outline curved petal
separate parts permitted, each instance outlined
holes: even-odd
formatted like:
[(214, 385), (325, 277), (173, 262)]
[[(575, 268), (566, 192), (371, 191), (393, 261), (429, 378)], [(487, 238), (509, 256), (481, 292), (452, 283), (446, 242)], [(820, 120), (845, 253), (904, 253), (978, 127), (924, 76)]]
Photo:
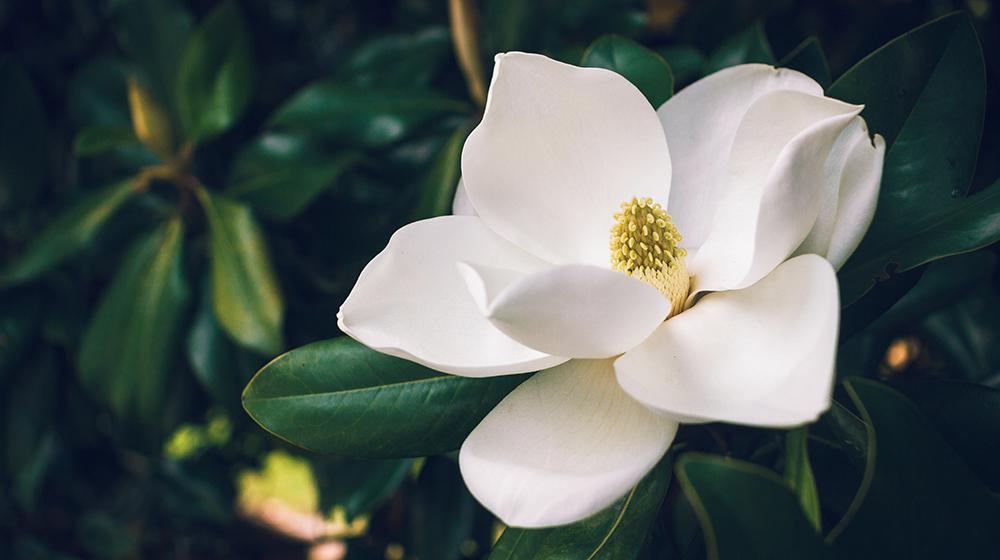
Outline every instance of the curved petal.
[(886, 146), (884, 139), (881, 135), (876, 134), (873, 141), (869, 141), (866, 134), (865, 141), (855, 146), (841, 176), (840, 194), (836, 218), (826, 256), (833, 266), (839, 270), (858, 246), (872, 222), (876, 208), (879, 192)]
[(865, 121), (860, 117), (855, 117), (835, 143), (826, 163), (824, 185), (820, 213), (812, 230), (797, 250), (796, 254), (816, 254), (825, 256), (838, 270), (860, 243), (872, 220), (877, 202), (885, 149), (884, 139), (878, 134), (871, 140)]
[(534, 528), (571, 523), (585, 518), (608, 506), (634, 486), (662, 457), (676, 434), (677, 422), (652, 413), (617, 387), (609, 360), (573, 360), (558, 367), (538, 373), (511, 392), (473, 431), (462, 446), (459, 458), (462, 474), (471, 493), (507, 525)]
[(463, 181), (460, 177), (456, 187), (455, 194), (453, 201), (452, 214), (458, 216), (478, 216), (478, 214), (473, 206)]
[(794, 91), (783, 90), (764, 95), (750, 107), (739, 127), (729, 160), (726, 181), (727, 195), (721, 201), (713, 220), (711, 232), (689, 264), (694, 292), (740, 289), (753, 284), (790, 256), (807, 236), (818, 216), (823, 188), (825, 162), (836, 140), (862, 107)]
[(665, 205), (668, 198), (671, 172), (666, 140), (653, 108), (639, 91), (623, 77), (606, 69), (574, 67), (539, 55), (520, 53), (498, 54), (483, 120), (466, 141), (462, 156), (463, 180), (476, 210), (493, 230), (529, 252), (556, 264), (582, 263), (608, 267), (609, 230), (620, 204), (634, 196), (649, 196)]
[(671, 304), (656, 288), (623, 273), (589, 265), (563, 265), (529, 274), (522, 274), (502, 268), (461, 262), (460, 269), (473, 296), (484, 314), (496, 328), (522, 344), (548, 354), (578, 358), (604, 358), (618, 355), (642, 341), (669, 315)]
[(663, 411), (683, 421), (719, 421), (760, 426), (794, 426), (816, 419), (829, 405), (834, 373), (834, 358), (839, 316), (838, 288), (835, 274), (829, 263), (817, 255), (804, 255), (787, 261), (758, 283), (744, 290), (707, 294), (694, 307), (669, 320), (639, 346), (619, 358), (614, 365), (619, 383), (628, 394), (655, 410)]
[(665, 132), (673, 161), (671, 194), (667, 208), (684, 237), (684, 246), (693, 252), (704, 242), (709, 233), (716, 206), (726, 192), (725, 176), (727, 163), (737, 132), (737, 127), (752, 104), (765, 94), (780, 90), (792, 90), (822, 97), (822, 87), (806, 75), (793, 70), (776, 68), (765, 64), (746, 64), (720, 70), (686, 87), (661, 106), (657, 112)]
[(482, 316), (455, 268), (458, 261), (488, 255), (490, 259), (514, 270), (530, 272), (548, 265), (499, 237), (475, 217), (446, 216), (412, 223), (398, 230), (391, 238), (386, 248), (365, 267), (352, 291), (338, 313), (338, 324), (342, 331), (369, 347), (388, 354), (412, 360), (437, 370), (458, 375), (477, 377), (528, 372), (552, 366), (567, 360), (535, 351), (516, 342), (497, 330)]

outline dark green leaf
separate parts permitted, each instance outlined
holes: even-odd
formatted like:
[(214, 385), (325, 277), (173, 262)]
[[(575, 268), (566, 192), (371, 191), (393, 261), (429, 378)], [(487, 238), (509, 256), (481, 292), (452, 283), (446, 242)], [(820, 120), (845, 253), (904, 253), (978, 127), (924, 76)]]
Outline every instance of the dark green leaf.
[(254, 88), (255, 72), (249, 33), (241, 13), (235, 2), (228, 1), (221, 4), (206, 17), (185, 47), (178, 72), (176, 91), (178, 112), (189, 142), (199, 142), (223, 132), (236, 122), (248, 105)]
[(183, 224), (176, 216), (145, 238), (137, 242), (125, 257), (112, 283), (106, 290), (84, 335), (79, 355), (79, 374), (84, 385), (99, 400), (109, 405), (123, 419), (139, 421), (143, 427), (158, 426), (167, 400), (166, 393), (182, 322), (190, 295), (182, 270)]
[(227, 196), (245, 201), (263, 216), (279, 221), (287, 221), (297, 216), (318, 196), (348, 170), (362, 159), (359, 153), (347, 152), (334, 156), (324, 153), (307, 137), (293, 133), (277, 131), (264, 133), (242, 151), (235, 162), (231, 175), (231, 186), (226, 192)]
[(277, 110), (270, 120), (272, 126), (316, 133), (333, 140), (373, 147), (384, 146), (405, 138), (416, 130), (446, 115), (469, 111), (468, 104), (437, 93), (423, 90), (360, 88), (331, 80), (309, 85)]
[(495, 53), (514, 51), (533, 51), (533, 41), (538, 31), (545, 23), (544, 16), (538, 8), (537, 3), (532, 0), (486, 0), (483, 4), (484, 24), (482, 28), (488, 47), (488, 52)]
[[(914, 287), (879, 317), (871, 326), (873, 330), (886, 333), (905, 325), (910, 325), (936, 310), (940, 309), (969, 294), (976, 285), (985, 282), (991, 275), (996, 265), (996, 256), (988, 251), (975, 252), (941, 259), (928, 265)], [(868, 294), (859, 303), (864, 302)], [(923, 271), (918, 268), (913, 271)]]
[(807, 518), (816, 530), (820, 530), (820, 507), (818, 494), (808, 451), (808, 427), (800, 427), (787, 431), (785, 439), (785, 451), (784, 478), (795, 492)]
[(442, 27), (431, 27), (412, 34), (388, 34), (372, 38), (356, 49), (345, 62), (338, 66), (336, 77), (342, 81), (362, 87), (408, 88), (427, 86), (435, 73), (451, 54), (452, 45), (449, 31)]
[(132, 129), (128, 128), (97, 126), (92, 126), (79, 131), (74, 140), (74, 152), (79, 156), (88, 156), (102, 153), (118, 147), (135, 145), (140, 143)]
[(677, 461), (677, 476), (682, 488), (694, 507), (705, 535), (709, 559), (741, 559), (808, 558), (812, 559), (833, 558), (833, 553), (824, 543), (806, 518), (795, 495), (786, 483), (771, 471), (754, 464), (727, 458), (688, 452)]
[(0, 213), (16, 208), (34, 199), (45, 175), (47, 158), (46, 123), (44, 111), (33, 86), (23, 71), (11, 60), (0, 55)]
[(15, 370), (26, 356), (39, 326), (40, 320), (42, 297), (36, 293), (26, 293), (20, 290), (11, 290), (0, 293), (0, 383), (6, 383), (7, 375)]
[(392, 496), (398, 489), (410, 471), (413, 463), (412, 459), (385, 460), (325, 461), (318, 460), (313, 462), (315, 475), (319, 489), (322, 510), (327, 511), (335, 507), (342, 508), (348, 522), (359, 516), (370, 514)]
[[(29, 460), (14, 478), (13, 490), (14, 496), (21, 508), (30, 513), (35, 513), (38, 496), (46, 477), (52, 465), (58, 450), (56, 437), (51, 430), (40, 435), (33, 453), (29, 458)], [(25, 420), (18, 419), (19, 424)]]
[(192, 27), (192, 18), (183, 5), (174, 0), (115, 1), (113, 10), (114, 30), (125, 51), (142, 69), (156, 97), (172, 107), (173, 101), (171, 96), (183, 48), (187, 41)]
[(130, 74), (129, 69), (125, 63), (117, 59), (108, 57), (96, 57), (81, 66), (72, 79), (69, 86), (69, 111), (75, 124), (82, 127), (89, 126), (118, 127), (131, 129), (130, 115), (127, 98), (127, 79)]
[(206, 283), (193, 323), (189, 329), (186, 346), (188, 358), (195, 376), (209, 394), (218, 402), (230, 406), (233, 410), (238, 410), (240, 392), (261, 360), (252, 354), (236, 346), (223, 332), (214, 314), (210, 283)]
[(978, 287), (970, 290), (959, 300), (924, 319), (919, 326), (919, 333), (926, 344), (947, 367), (946, 371), (941, 372), (949, 377), (984, 383), (994, 387), (1000, 386), (1000, 344), (995, 343), (1000, 337), (1000, 315), (996, 311), (1000, 306), (1000, 292), (994, 282), (985, 282)]
[(834, 98), (867, 105), (863, 114), (871, 130), (885, 136), (887, 149), (878, 208), (869, 232), (839, 274), (843, 301), (852, 302), (888, 273), (904, 271), (941, 257), (969, 251), (996, 241), (1000, 235), (1000, 189), (995, 186), (965, 199), (975, 166), (982, 128), (985, 93), (985, 78), (981, 49), (968, 16), (959, 13), (947, 16), (920, 27), (893, 40), (858, 63), (833, 84), (827, 93)]
[(706, 57), (694, 47), (682, 45), (663, 48), (658, 51), (671, 68), (675, 81), (675, 88), (688, 84), (702, 77), (704, 68), (706, 64)]
[(376, 352), (346, 337), (306, 345), (280, 356), (262, 368), (251, 381), (243, 395), (244, 408), (261, 426), (281, 438), (307, 449), (343, 456), (378, 458), (426, 456), (457, 449), (482, 418), (527, 376), (506, 376), (481, 379), (467, 378), (436, 372), (409, 361)]
[(466, 139), (472, 128), (471, 123), (457, 127), (443, 146), (432, 164), (429, 172), (419, 185), (419, 198), (412, 216), (414, 220), (451, 214), (456, 187), (461, 175), (461, 154)]
[(581, 60), (581, 66), (605, 68), (616, 72), (626, 78), (642, 92), (654, 108), (658, 108), (674, 94), (674, 77), (669, 65), (659, 54), (627, 38), (616, 35), (606, 35), (599, 38), (588, 47)]
[(864, 421), (847, 408), (838, 402), (834, 401), (829, 409), (821, 418), (820, 423), (831, 432), (834, 444), (846, 452), (855, 464), (863, 466), (866, 460), (868, 444), (868, 434)]
[(458, 560), (463, 557), (462, 544), (473, 536), (476, 508), (475, 500), (466, 488), (457, 462), (448, 457), (428, 457), (421, 470), (413, 491), (407, 523), (409, 545), (415, 557), (439, 560)]
[(10, 285), (26, 282), (46, 272), (62, 261), (85, 248), (109, 219), (135, 192), (132, 180), (127, 179), (88, 195), (69, 208), (44, 229), (27, 247), (22, 255), (0, 275), (0, 285)]
[[(123, 62), (115, 59), (98, 57), (86, 63), (77, 71), (69, 85), (69, 111), (75, 125), (84, 130), (92, 127), (105, 130), (132, 130), (129, 105), (127, 98), (127, 81), (131, 71)], [(142, 166), (158, 163), (159, 159), (141, 143), (126, 145), (118, 145), (110, 151), (111, 160), (122, 165), (123, 169), (119, 171), (113, 167), (107, 169), (107, 177), (115, 177), (123, 173), (132, 172)]]
[(826, 537), (845, 558), (973, 558), (981, 556), (983, 551), (1000, 549), (1000, 534), (995, 530), (1000, 524), (1000, 503), (960, 459), (911, 402), (892, 389), (870, 380), (854, 379), (845, 382), (845, 387), (865, 423), (867, 432), (867, 459), (864, 478), (849, 511)]
[(830, 86), (832, 80), (830, 69), (821, 45), (817, 37), (812, 36), (802, 42), (778, 62), (778, 66), (785, 67), (800, 71), (809, 76), (825, 88)]
[(283, 347), (282, 326), (284, 310), (284, 301), (277, 282), (263, 233), (248, 207), (200, 188), (197, 192), (208, 221), (211, 238), (212, 297), (216, 316), (220, 324), (233, 339), (248, 348), (267, 355), (277, 354)]
[(709, 57), (705, 66), (705, 75), (727, 67), (749, 63), (775, 64), (776, 60), (766, 37), (762, 23), (756, 23), (745, 30), (723, 42)]
[(555, 560), (598, 559), (614, 560), (634, 558), (638, 555), (650, 526), (658, 512), (668, 489), (671, 477), (672, 455), (668, 454), (656, 467), (623, 497), (609, 507), (586, 519), (575, 524), (549, 529), (531, 530), (527, 529), (507, 528), (496, 543), (489, 560), (516, 560), (542, 558)]
[(900, 273), (891, 275), (887, 278), (880, 280), (867, 292), (860, 298), (845, 306), (842, 310), (840, 330), (841, 342), (849, 339), (855, 334), (863, 330), (879, 318), (918, 284), (924, 272), (924, 268), (916, 268)]
[(894, 386), (915, 403), (931, 421), (945, 439), (986, 484), (996, 491), (1000, 490), (1000, 471), (997, 467), (1000, 463), (1000, 391), (974, 383), (938, 380), (903, 381)]

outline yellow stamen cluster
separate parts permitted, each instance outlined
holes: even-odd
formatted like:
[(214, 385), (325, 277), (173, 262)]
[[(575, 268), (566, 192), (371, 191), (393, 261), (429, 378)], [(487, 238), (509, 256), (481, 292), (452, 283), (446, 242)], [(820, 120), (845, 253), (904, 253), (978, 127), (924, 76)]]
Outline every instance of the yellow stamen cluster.
[(672, 315), (681, 311), (688, 294), (690, 283), (684, 259), (688, 251), (678, 246), (682, 238), (667, 212), (650, 198), (634, 198), (621, 204), (621, 211), (614, 214), (615, 223), (611, 230), (610, 252), (612, 268), (644, 281), (658, 289), (672, 303)]

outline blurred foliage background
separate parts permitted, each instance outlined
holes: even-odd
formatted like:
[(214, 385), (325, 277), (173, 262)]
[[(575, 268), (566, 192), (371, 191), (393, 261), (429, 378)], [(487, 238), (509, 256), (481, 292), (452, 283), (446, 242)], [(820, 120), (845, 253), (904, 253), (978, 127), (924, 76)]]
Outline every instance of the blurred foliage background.
[[(240, 407), (240, 393), (254, 371), (283, 350), (338, 335), (335, 315), (361, 269), (398, 227), (417, 218), (450, 212), (462, 142), (477, 119), (484, 85), (466, 76), (490, 76), (493, 52), (535, 50), (575, 64), (592, 41), (607, 32), (627, 36), (659, 52), (673, 66), (677, 89), (717, 68), (747, 61), (778, 62), (812, 36), (820, 41), (834, 78), (880, 44), (935, 17), (960, 8), (972, 15), (986, 56), (988, 85), (985, 133), (971, 193), (1000, 176), (1000, 7), (990, 0), (685, 1), (681, 0), (481, 1), (474, 18), (449, 13), (449, 2), (427, 0), (244, 0), (238, 4), (198, 0), (2, 0), (0, 4), (0, 467), (0, 557), (13, 558), (340, 558), (346, 541), (348, 558), (480, 558), (497, 535), (493, 519), (466, 492), (452, 458), (356, 462), (316, 455), (287, 446), (255, 425)], [(886, 379), (956, 377), (1000, 389), (1000, 297), (995, 248), (936, 262), (885, 284), (908, 297), (872, 325), (846, 316), (840, 369)], [(661, 526), (681, 558), (698, 558), (697, 527), (676, 491), (668, 495), (676, 520)]]

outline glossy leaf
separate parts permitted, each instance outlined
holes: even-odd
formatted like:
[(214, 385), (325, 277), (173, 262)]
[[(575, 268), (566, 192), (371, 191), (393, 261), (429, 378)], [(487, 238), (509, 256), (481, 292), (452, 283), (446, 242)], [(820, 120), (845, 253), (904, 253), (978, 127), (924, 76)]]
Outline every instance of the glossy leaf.
[(282, 327), (284, 310), (284, 301), (278, 285), (263, 233), (248, 207), (200, 188), (197, 192), (208, 222), (211, 240), (210, 244), (212, 292), (215, 313), (220, 325), (232, 338), (245, 347), (267, 355), (277, 354), (283, 347)]
[(922, 558), (972, 558), (981, 555), (982, 551), (1000, 549), (1000, 534), (995, 530), (1000, 523), (1000, 504), (912, 403), (894, 390), (870, 380), (852, 379), (845, 382), (845, 388), (865, 423), (867, 434), (867, 458), (864, 477), (849, 511), (826, 537), (843, 557), (863, 559), (895, 557)]
[(1000, 471), (997, 467), (1000, 463), (1000, 390), (969, 382), (942, 380), (914, 380), (898, 383), (893, 386), (913, 401), (949, 444), (994, 492), (1000, 490)]
[(151, 92), (134, 77), (129, 77), (128, 82), (128, 99), (131, 118), (132, 128), (136, 137), (153, 152), (166, 162), (174, 157), (174, 146), (173, 131), (169, 115), (164, 107), (153, 96)]
[(74, 152), (79, 156), (89, 156), (103, 153), (119, 147), (137, 145), (139, 140), (131, 129), (120, 127), (98, 126), (90, 126), (79, 131), (74, 140)]
[(442, 147), (431, 165), (430, 170), (419, 184), (419, 197), (412, 218), (416, 220), (451, 214), (456, 187), (461, 175), (461, 154), (466, 139), (471, 131), (471, 122), (457, 127)]
[(706, 539), (708, 558), (721, 560), (738, 559), (806, 558), (815, 559), (834, 558), (832, 550), (827, 547), (806, 518), (796, 497), (789, 486), (773, 472), (754, 464), (722, 457), (693, 453), (687, 453), (678, 460), (676, 473), (682, 488), (694, 507)]
[(496, 543), (489, 557), (490, 560), (523, 560), (539, 558), (566, 560), (584, 559), (599, 560), (612, 560), (634, 558), (638, 555), (650, 526), (657, 515), (671, 481), (672, 455), (668, 454), (660, 463), (623, 497), (609, 507), (582, 521), (566, 526), (538, 530), (507, 528)]
[(757, 23), (725, 41), (712, 52), (705, 64), (705, 75), (730, 66), (749, 63), (775, 64), (776, 60), (765, 34), (763, 24)]
[(14, 209), (29, 201), (33, 200), (39, 190), (46, 171), (47, 156), (46, 123), (44, 110), (35, 90), (26, 74), (10, 59), (0, 56), (0, 212)]
[(830, 68), (821, 45), (817, 37), (812, 36), (802, 42), (778, 62), (778, 66), (790, 68), (801, 72), (811, 77), (824, 88), (829, 87), (832, 81)]
[[(917, 283), (890, 308), (882, 313), (871, 325), (872, 330), (882, 333), (888, 333), (894, 329), (913, 323), (969, 294), (976, 285), (986, 282), (995, 269), (997, 257), (988, 251), (978, 251), (937, 260), (928, 265), (923, 273), (918, 275)], [(859, 303), (867, 299), (867, 295)], [(913, 271), (923, 271), (918, 268)]]
[(405, 138), (418, 129), (426, 126), (444, 116), (469, 111), (467, 104), (436, 92), (421, 90), (410, 90), (362, 88), (329, 80), (308, 86), (279, 108), (269, 121), (271, 126), (319, 134), (331, 140), (371, 147), (381, 147)]
[(451, 54), (451, 40), (447, 29), (440, 27), (430, 27), (411, 34), (388, 34), (375, 37), (367, 41), (351, 53), (347, 60), (336, 68), (336, 77), (342, 81), (363, 87), (406, 88), (427, 86), (436, 72)]
[(481, 379), (465, 378), (436, 372), (409, 361), (375, 352), (346, 336), (307, 345), (283, 354), (259, 370), (243, 394), (244, 408), (259, 424), (274, 435), (307, 449), (347, 457), (387, 458), (425, 456), (457, 449), (482, 418), (527, 376), (505, 376)]
[(131, 179), (127, 179), (86, 196), (69, 208), (38, 234), (16, 261), (0, 275), (0, 285), (18, 284), (34, 279), (86, 247), (99, 231), (114, 214), (135, 192)]
[(121, 45), (132, 60), (138, 64), (156, 96), (169, 107), (173, 106), (172, 89), (184, 46), (192, 30), (192, 17), (178, 0), (144, 0), (139, 2), (115, 2), (112, 9), (113, 29)]
[(388, 459), (386, 460), (313, 460), (313, 468), (320, 494), (320, 509), (326, 512), (335, 507), (342, 508), (348, 522), (360, 516), (368, 515), (387, 501), (399, 488), (412, 468), (413, 459)]
[(361, 160), (361, 155), (355, 152), (347, 152), (337, 155), (331, 155), (321, 151), (309, 137), (293, 133), (277, 131), (265, 133), (243, 149), (235, 163), (231, 175), (231, 186), (226, 192), (227, 196), (247, 202), (260, 214), (277, 221), (287, 221), (297, 216), (326, 189), (332, 185), (346, 172)]
[(627, 38), (616, 35), (605, 35), (598, 39), (588, 47), (581, 60), (581, 66), (605, 68), (616, 72), (625, 77), (643, 93), (654, 108), (657, 108), (673, 95), (674, 87), (674, 77), (670, 67), (661, 55)]
[(254, 88), (255, 72), (249, 32), (238, 6), (232, 1), (225, 1), (205, 18), (186, 46), (180, 63), (176, 85), (178, 112), (188, 140), (194, 142), (205, 140), (225, 131), (234, 124), (248, 106)]
[(215, 401), (230, 406), (232, 410), (238, 410), (239, 394), (262, 360), (251, 353), (239, 347), (228, 338), (216, 319), (213, 307), (211, 284), (207, 281), (202, 293), (201, 299), (187, 334), (186, 349), (189, 362), (196, 378)]
[(79, 354), (79, 372), (83, 385), (98, 399), (112, 408), (121, 419), (137, 421), (149, 429), (158, 424), (167, 399), (166, 390), (182, 322), (189, 298), (189, 290), (182, 271), (183, 221), (175, 217), (133, 246), (126, 256), (112, 282), (105, 292), (84, 334)]
[(800, 427), (788, 431), (785, 436), (784, 479), (792, 488), (795, 492), (806, 516), (815, 529), (820, 530), (820, 505), (814, 476), (808, 451), (808, 427)]
[(885, 136), (887, 150), (878, 207), (871, 228), (861, 244), (839, 274), (843, 301), (852, 302), (888, 273), (905, 271), (940, 257), (970, 251), (1000, 239), (1000, 189), (996, 185), (970, 197), (965, 197), (974, 171), (982, 128), (985, 93), (985, 78), (981, 49), (968, 16), (958, 13), (931, 22), (893, 40), (858, 63), (831, 86), (828, 95), (850, 102), (866, 104), (863, 115), (872, 131)]

